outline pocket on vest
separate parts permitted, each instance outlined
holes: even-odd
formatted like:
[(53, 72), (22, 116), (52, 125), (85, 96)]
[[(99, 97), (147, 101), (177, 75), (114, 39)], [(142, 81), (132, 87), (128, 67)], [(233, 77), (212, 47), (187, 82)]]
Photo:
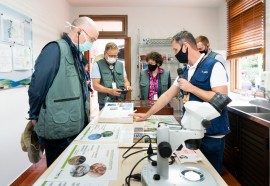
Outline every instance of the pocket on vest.
[(70, 120), (74, 122), (75, 121), (77, 121), (81, 119), (81, 114), (77, 111), (73, 110), (70, 114)]
[(105, 87), (111, 88), (112, 87), (112, 83), (113, 79), (112, 78), (111, 73), (101, 72), (104, 74), (101, 75), (103, 83), (104, 83)]
[(73, 76), (78, 76), (76, 72), (75, 65), (74, 66), (74, 61), (66, 57), (65, 56), (66, 60), (66, 74), (68, 77)]
[(142, 100), (147, 99), (148, 99), (148, 95), (150, 93), (146, 91), (149, 90), (149, 86), (148, 88), (146, 87), (150, 85), (147, 84), (149, 83), (143, 82), (141, 80), (140, 85), (140, 93), (141, 91), (140, 99), (144, 99)]
[(53, 107), (55, 109), (53, 112), (53, 119), (55, 123), (66, 123), (70, 120), (69, 119), (72, 121), (77, 121), (81, 119), (81, 108), (80, 104), (81, 100), (80, 97), (69, 97), (71, 98), (67, 98), (54, 100), (54, 104), (58, 104)]
[(195, 80), (197, 81), (198, 85), (198, 86), (203, 85), (204, 87), (207, 81), (208, 81), (209, 75), (207, 74), (200, 73), (200, 75), (198, 76), (196, 76)]
[(58, 124), (62, 123), (66, 123), (69, 119), (69, 118), (68, 114), (64, 111), (59, 111), (53, 115), (53, 119), (55, 123), (60, 123)]
[(168, 81), (164, 81), (166, 80), (162, 81), (161, 82), (162, 90), (160, 91), (165, 92), (168, 88)]
[(124, 82), (123, 74), (121, 73), (116, 72), (115, 74), (117, 75), (115, 75), (117, 80), (120, 82)]

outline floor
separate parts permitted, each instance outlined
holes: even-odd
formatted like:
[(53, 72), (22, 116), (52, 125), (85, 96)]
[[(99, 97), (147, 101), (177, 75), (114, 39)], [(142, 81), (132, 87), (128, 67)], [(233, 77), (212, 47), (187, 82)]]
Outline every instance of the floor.
[(47, 168), (46, 163), (46, 159), (44, 155), (41, 160), (36, 164), (34, 164), (30, 167), (15, 180), (10, 186), (32, 186), (35, 182), (43, 173)]
[[(46, 159), (44, 155), (42, 159), (38, 164), (33, 165), (29, 168), (14, 181), (11, 185), (12, 186), (32, 186), (39, 177), (46, 169)], [(235, 178), (224, 168), (223, 171), (223, 175), (222, 177), (229, 186), (241, 186)]]

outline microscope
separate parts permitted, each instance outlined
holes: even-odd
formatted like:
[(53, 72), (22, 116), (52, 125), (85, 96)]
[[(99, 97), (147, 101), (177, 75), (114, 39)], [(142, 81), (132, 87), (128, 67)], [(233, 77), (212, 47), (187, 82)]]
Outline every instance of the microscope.
[[(179, 165), (169, 165), (168, 160), (172, 154), (180, 145), (184, 143), (187, 148), (195, 150), (200, 148), (201, 140), (204, 137), (205, 129), (211, 126), (210, 120), (220, 116), (220, 114), (224, 107), (232, 101), (228, 96), (218, 93), (216, 93), (214, 97), (208, 102), (189, 101), (184, 105), (185, 109), (185, 112), (181, 121), (181, 126), (173, 126), (173, 127), (164, 125), (160, 126), (157, 131), (157, 166), (153, 166), (148, 164), (143, 167), (142, 173), (142, 180), (143, 186), (164, 186), (191, 185), (193, 186), (197, 184), (201, 186), (201, 185), (210, 186), (217, 185), (214, 179), (211, 175), (206, 169), (202, 168), (201, 169), (194, 167), (187, 167)], [(186, 179), (185, 174), (192, 176), (193, 172), (197, 174), (198, 179)]]

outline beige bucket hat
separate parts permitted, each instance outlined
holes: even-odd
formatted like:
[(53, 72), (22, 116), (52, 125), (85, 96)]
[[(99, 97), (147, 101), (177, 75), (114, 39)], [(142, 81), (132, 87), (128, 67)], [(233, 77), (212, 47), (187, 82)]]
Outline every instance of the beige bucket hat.
[(44, 151), (44, 147), (40, 144), (39, 145), (38, 137), (34, 130), (34, 126), (32, 125), (31, 121), (29, 121), (26, 126), (24, 131), (21, 136), (21, 147), (24, 152), (28, 152), (28, 157), (31, 163), (38, 163), (42, 157), (43, 151)]

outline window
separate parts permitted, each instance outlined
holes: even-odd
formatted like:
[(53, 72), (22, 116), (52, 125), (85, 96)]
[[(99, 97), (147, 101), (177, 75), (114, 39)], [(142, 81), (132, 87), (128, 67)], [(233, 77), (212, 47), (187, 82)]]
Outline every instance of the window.
[(231, 90), (243, 89), (248, 90), (257, 90), (260, 86), (260, 74), (263, 70), (264, 48), (264, 15), (265, 7), (264, 0), (227, 0), (227, 5), (228, 13), (227, 17), (228, 25), (228, 59), (231, 63)]
[(239, 90), (245, 90), (256, 91), (260, 89), (260, 75), (262, 72), (263, 59), (263, 55), (261, 54), (254, 54), (256, 55), (251, 55), (244, 57), (242, 57), (232, 60), (231, 63), (232, 66), (236, 66), (235, 69), (238, 69), (237, 73), (236, 73), (234, 78), (236, 81), (235, 88)]
[(118, 37), (124, 38), (128, 36), (128, 30), (127, 32), (128, 24), (128, 19), (127, 15), (79, 15), (81, 16), (85, 16), (89, 17), (95, 21), (99, 27), (99, 32), (100, 30), (99, 37), (100, 38), (120, 38)]
[[(90, 51), (85, 52), (85, 55), (87, 59), (91, 62), (91, 58), (92, 59), (99, 54), (102, 54), (105, 46), (104, 42), (110, 42), (108, 41), (114, 42), (118, 45), (119, 49), (119, 52), (118, 59), (122, 61), (125, 65), (128, 80), (131, 81), (131, 39), (128, 35), (128, 16), (126, 15), (80, 15), (80, 17), (84, 16), (89, 17), (96, 22), (99, 28), (99, 34), (97, 42), (96, 41), (90, 53), (88, 52)], [(126, 98), (129, 100), (131, 99), (131, 95), (129, 91)], [(103, 47), (98, 46), (103, 44)], [(101, 50), (103, 51), (98, 51)]]

